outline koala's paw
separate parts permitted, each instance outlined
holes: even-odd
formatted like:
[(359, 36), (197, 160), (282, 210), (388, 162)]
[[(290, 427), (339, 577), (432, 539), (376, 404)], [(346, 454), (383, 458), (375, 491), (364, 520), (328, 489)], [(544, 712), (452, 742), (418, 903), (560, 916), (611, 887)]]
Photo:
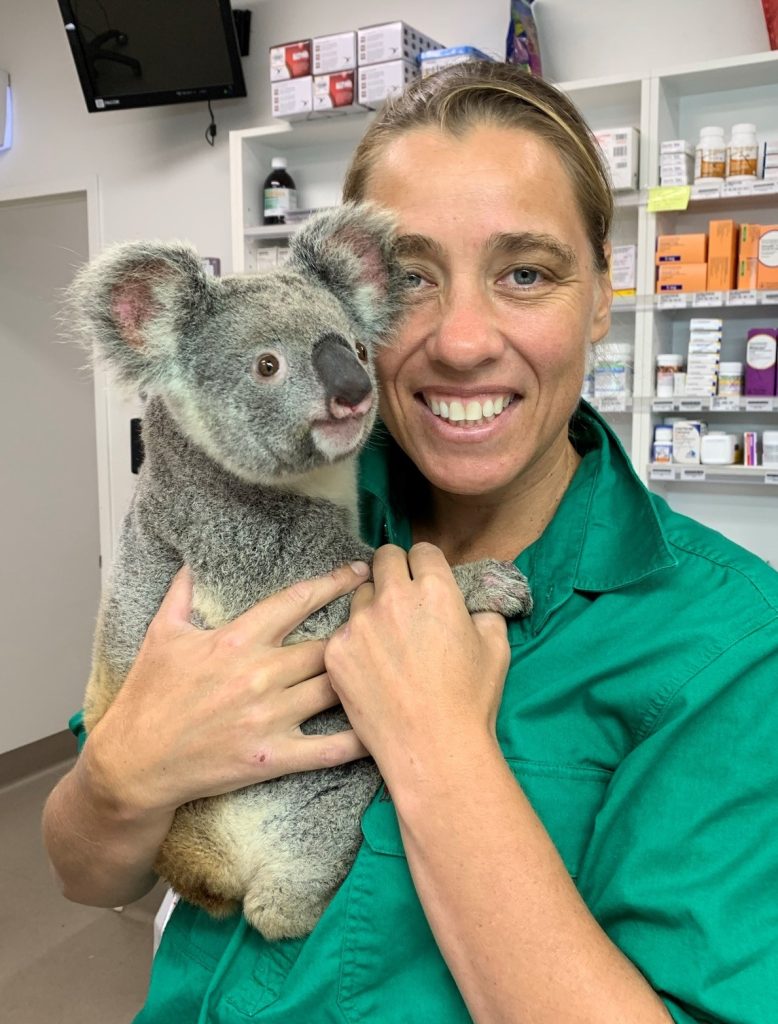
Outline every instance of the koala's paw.
[(462, 593), (469, 612), (495, 611), (507, 618), (526, 616), (532, 610), (532, 599), (527, 579), (516, 567), (513, 563), (487, 559), (477, 562), (467, 563), (453, 567), (453, 573)]

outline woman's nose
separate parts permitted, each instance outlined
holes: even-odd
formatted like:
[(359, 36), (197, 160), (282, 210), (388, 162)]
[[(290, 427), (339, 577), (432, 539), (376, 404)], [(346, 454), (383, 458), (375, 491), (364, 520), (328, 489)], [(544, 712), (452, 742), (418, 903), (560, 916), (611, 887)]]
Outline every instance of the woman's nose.
[(430, 359), (460, 370), (469, 370), (499, 357), (503, 350), (503, 340), (494, 320), (494, 313), (487, 298), (480, 289), (472, 288), (451, 289), (441, 304), (436, 323), (427, 338), (427, 352)]

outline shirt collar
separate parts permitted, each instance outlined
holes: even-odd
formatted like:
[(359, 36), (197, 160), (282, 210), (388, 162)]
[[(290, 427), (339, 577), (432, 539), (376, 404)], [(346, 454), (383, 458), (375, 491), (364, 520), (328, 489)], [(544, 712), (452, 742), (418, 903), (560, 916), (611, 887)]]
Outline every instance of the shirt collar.
[[(553, 518), (539, 538), (517, 558), (517, 565), (526, 573), (533, 591), (534, 607), (531, 619), (531, 631), (536, 634), (551, 614), (575, 590), (596, 594), (620, 589), (676, 564), (649, 492), (637, 476), (615, 433), (589, 404), (582, 400), (571, 424), (571, 438), (583, 458)], [(380, 423), (362, 455), (360, 473), (363, 525), (366, 540), (374, 545), (390, 541), (406, 548), (411, 544), (411, 526), (403, 509), (405, 496), (424, 483), (419, 473)]]

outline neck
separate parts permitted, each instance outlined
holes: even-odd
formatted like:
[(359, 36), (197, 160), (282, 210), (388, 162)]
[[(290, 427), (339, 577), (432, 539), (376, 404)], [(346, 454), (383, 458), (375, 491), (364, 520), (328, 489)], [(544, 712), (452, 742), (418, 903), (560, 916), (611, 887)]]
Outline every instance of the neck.
[(541, 535), (552, 518), (580, 462), (580, 457), (567, 438), (542, 466), (532, 467), (508, 487), (486, 495), (459, 495), (433, 489), (429, 517), (413, 522), (413, 542), (429, 541), (442, 549), (450, 564), (489, 558), (512, 561)]
[(309, 473), (293, 478), (285, 478), (282, 485), (283, 489), (309, 497), (325, 499), (347, 510), (350, 524), (354, 533), (358, 535), (357, 471), (356, 456), (335, 463), (323, 466)]

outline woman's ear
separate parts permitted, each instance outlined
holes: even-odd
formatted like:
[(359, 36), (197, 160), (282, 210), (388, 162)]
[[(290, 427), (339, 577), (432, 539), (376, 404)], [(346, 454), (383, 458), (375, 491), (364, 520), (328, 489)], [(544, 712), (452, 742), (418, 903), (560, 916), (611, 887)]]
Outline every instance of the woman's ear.
[(612, 247), (610, 242), (605, 242), (604, 252), (608, 267), (607, 271), (596, 273), (595, 284), (595, 291), (592, 318), (591, 339), (593, 343), (600, 341), (607, 335), (611, 325), (611, 309), (613, 297), (613, 292), (611, 282), (610, 269), (612, 254)]

